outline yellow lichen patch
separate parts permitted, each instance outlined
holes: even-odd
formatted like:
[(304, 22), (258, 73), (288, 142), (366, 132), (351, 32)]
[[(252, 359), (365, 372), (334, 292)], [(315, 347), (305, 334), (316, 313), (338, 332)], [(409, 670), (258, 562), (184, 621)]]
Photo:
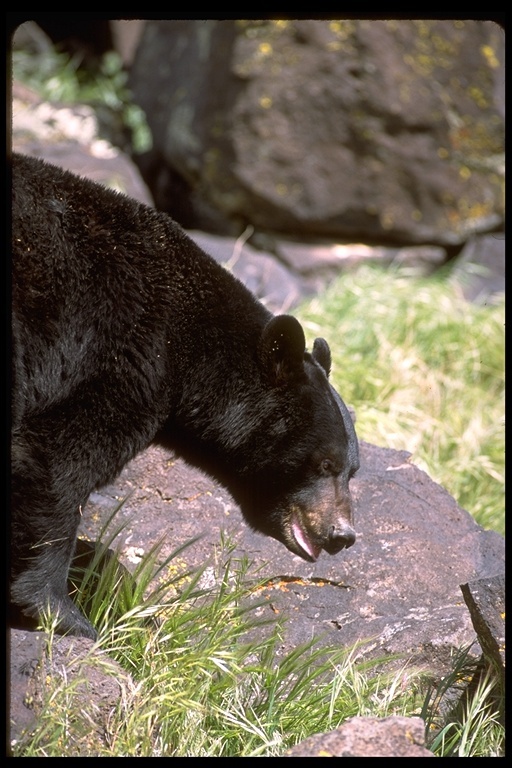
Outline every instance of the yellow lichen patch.
[[(271, 579), (253, 590), (254, 593), (271, 590), (277, 590), (285, 592), (289, 591), (291, 585), (314, 587), (323, 587), (334, 583), (326, 579), (317, 578), (311, 579), (304, 579), (297, 577), (288, 577), (290, 578), (275, 579)], [(343, 586), (341, 583), (339, 584), (333, 584), (336, 586)]]
[(479, 107), (483, 109), (489, 107), (489, 101), (484, 94), (481, 89), (475, 86), (471, 86), (468, 90), (468, 94), (472, 99)]
[(355, 32), (356, 26), (353, 21), (347, 20), (334, 20), (329, 23), (329, 28), (340, 40), (345, 40)]
[(379, 217), (381, 226), (385, 230), (389, 230), (395, 225), (395, 221), (394, 217), (391, 212), (382, 211)]
[(267, 42), (263, 42), (259, 44), (258, 49), (259, 53), (264, 56), (269, 56), (272, 52), (272, 46)]
[(491, 68), (498, 68), (500, 63), (496, 56), (494, 49), (489, 45), (481, 45), (480, 51), (485, 59), (487, 63)]

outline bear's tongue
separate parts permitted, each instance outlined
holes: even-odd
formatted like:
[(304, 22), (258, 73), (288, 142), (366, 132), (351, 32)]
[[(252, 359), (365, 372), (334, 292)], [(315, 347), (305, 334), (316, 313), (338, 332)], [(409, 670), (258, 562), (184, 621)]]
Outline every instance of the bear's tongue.
[(295, 516), (292, 521), (292, 532), (296, 541), (299, 545), (313, 561), (316, 561), (321, 551), (321, 547), (311, 541)]

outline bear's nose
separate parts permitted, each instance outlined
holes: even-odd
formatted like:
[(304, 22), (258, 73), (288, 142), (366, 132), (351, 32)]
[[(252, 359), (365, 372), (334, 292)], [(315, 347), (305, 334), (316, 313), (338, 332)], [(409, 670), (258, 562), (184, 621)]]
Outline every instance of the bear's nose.
[(331, 525), (327, 544), (325, 548), (330, 554), (334, 554), (343, 549), (351, 547), (355, 543), (356, 537), (354, 529), (348, 524)]

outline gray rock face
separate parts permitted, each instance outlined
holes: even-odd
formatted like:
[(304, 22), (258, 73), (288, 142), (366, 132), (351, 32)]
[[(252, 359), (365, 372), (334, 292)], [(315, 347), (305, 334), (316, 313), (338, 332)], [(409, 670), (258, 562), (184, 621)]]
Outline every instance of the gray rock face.
[(397, 716), (391, 716), (383, 719), (355, 717), (348, 720), (340, 727), (334, 731), (313, 736), (294, 747), (282, 756), (286, 757), (435, 757), (425, 746), (424, 722), (419, 718), (409, 718)]
[(484, 578), (461, 585), (462, 592), (470, 613), (475, 630), (478, 634), (481, 646), (487, 661), (493, 664), (501, 677), (504, 686), (505, 679), (505, 572), (490, 578)]
[(466, 243), (457, 260), (453, 274), (460, 284), (463, 294), (467, 300), (477, 303), (484, 304), (492, 299), (493, 294), (505, 290), (505, 232), (490, 235), (473, 237)]
[[(130, 75), (136, 102), (145, 110), (154, 138), (153, 173), (157, 177), (168, 174), (166, 189), (180, 189), (179, 208), (189, 207), (190, 223), (175, 215), (185, 226), (240, 234), (248, 223), (266, 231), (338, 238), (351, 237), (413, 243), (461, 244), (470, 234), (496, 228), (503, 218), (504, 60), (504, 32), (491, 21), (364, 20), (154, 21), (147, 22)], [(157, 206), (176, 205), (163, 192)]]
[[(429, 275), (446, 262), (447, 254), (445, 247), (429, 245), (406, 245), (395, 247), (364, 243), (339, 243), (328, 240), (318, 242), (259, 236), (259, 249), (247, 242), (254, 229), (251, 225), (237, 238), (196, 231), (188, 231), (199, 245), (231, 270), (275, 313), (287, 312), (304, 298), (324, 290), (331, 280), (344, 271), (356, 269), (360, 264), (403, 265), (416, 274)], [(133, 162), (121, 151), (98, 138), (96, 117), (89, 107), (65, 107), (40, 101), (37, 95), (17, 81), (13, 85), (13, 150), (41, 158), (123, 192), (146, 204), (154, 203)], [(504, 291), (505, 279), (505, 236), (503, 232), (490, 235), (475, 235), (468, 240), (454, 266), (453, 274), (467, 300), (481, 303), (492, 301), (494, 294)]]

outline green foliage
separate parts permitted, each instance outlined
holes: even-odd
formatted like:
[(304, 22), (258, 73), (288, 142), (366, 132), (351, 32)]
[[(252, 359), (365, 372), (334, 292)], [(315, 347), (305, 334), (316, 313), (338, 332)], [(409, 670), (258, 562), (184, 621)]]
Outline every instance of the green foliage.
[[(102, 56), (97, 72), (81, 68), (79, 59), (60, 52), (50, 46), (36, 52), (16, 48), (12, 55), (12, 64), (13, 76), (40, 94), (41, 98), (51, 102), (69, 104), (87, 104), (95, 109), (100, 120), (107, 130), (118, 138), (121, 130), (126, 129), (131, 137), (132, 151), (137, 154), (145, 152), (151, 148), (152, 138), (144, 113), (133, 101), (127, 82), (128, 77), (118, 53), (111, 51)], [(125, 143), (120, 139), (119, 144)]]
[(484, 306), (467, 303), (447, 275), (421, 279), (401, 271), (365, 268), (337, 279), (324, 294), (304, 305), (299, 314), (311, 336), (321, 334), (329, 339), (333, 355), (333, 381), (346, 401), (355, 407), (357, 418), (356, 428), (360, 438), (378, 445), (411, 452), (413, 460), (454, 496), (461, 506), (470, 512), (480, 525), (504, 532), (504, 297)]

